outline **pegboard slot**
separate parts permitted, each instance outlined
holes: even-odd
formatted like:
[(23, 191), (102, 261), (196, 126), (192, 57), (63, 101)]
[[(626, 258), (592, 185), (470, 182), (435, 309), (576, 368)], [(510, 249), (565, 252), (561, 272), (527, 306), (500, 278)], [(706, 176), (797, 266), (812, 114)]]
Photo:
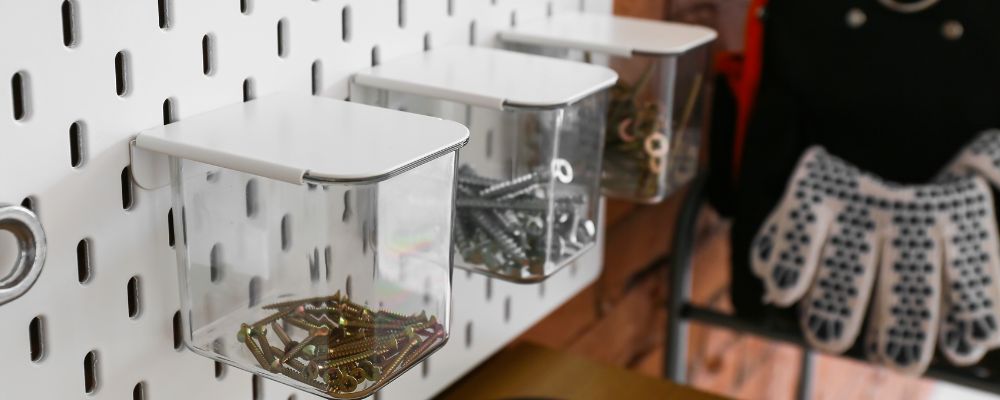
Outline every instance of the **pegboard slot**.
[(33, 196), (28, 196), (24, 198), (20, 204), (21, 206), (38, 214), (38, 212), (36, 202)]
[(253, 375), (251, 380), (252, 398), (254, 400), (263, 400), (264, 396), (264, 387), (263, 382), (261, 377), (257, 375)]
[(85, 146), (86, 141), (84, 136), (83, 125), (81, 121), (76, 121), (70, 125), (69, 132), (71, 166), (74, 168), (79, 168), (84, 164)]
[(425, 52), (431, 50), (432, 47), (431, 36), (430, 32), (426, 32), (423, 37), (423, 49)]
[(381, 61), (381, 57), (380, 50), (379, 46), (373, 46), (371, 52), (371, 66), (376, 66), (380, 65)]
[(134, 192), (131, 168), (127, 166), (121, 171), (121, 185), (122, 205), (123, 209), (127, 211), (132, 209), (135, 204)]
[(310, 281), (314, 283), (320, 281), (320, 263), (319, 252), (318, 248), (314, 248), (313, 254), (309, 257), (309, 271)]
[(27, 79), (25, 71), (21, 71), (14, 73), (11, 79), (12, 106), (14, 120), (21, 121), (27, 118), (29, 110), (28, 111), (27, 92)]
[(145, 386), (144, 382), (139, 382), (134, 386), (133, 391), (133, 400), (145, 400), (146, 396), (145, 395)]
[(168, 212), (167, 218), (168, 232), (168, 243), (169, 247), (174, 247), (176, 239), (175, 234), (174, 226), (173, 209), (171, 208)]
[(352, 34), (352, 12), (350, 6), (344, 6), (341, 12), (342, 24), (342, 42), (350, 42)]
[(218, 361), (214, 361), (214, 376), (217, 380), (221, 380), (224, 378), (226, 370), (225, 364), (222, 363)]
[(325, 275), (328, 283), (332, 276), (332, 256), (333, 258), (332, 250), (332, 246), (326, 246), (324, 250), (324, 255)]
[(276, 29), (277, 31), (277, 53), (279, 57), (284, 58), (288, 56), (289, 45), (288, 42), (289, 36), (288, 27), (288, 23), (286, 19), (282, 18), (277, 23)]
[(316, 60), (312, 63), (311, 70), (311, 92), (313, 95), (317, 95), (321, 93), (322, 87), (322, 64), (321, 60)]
[(510, 296), (507, 296), (504, 301), (504, 307), (503, 318), (505, 323), (509, 323), (510, 321), (512, 310), (512, 300)]
[(130, 89), (128, 76), (129, 72), (129, 54), (123, 50), (116, 53), (115, 59), (116, 92), (118, 96), (123, 97), (127, 95)]
[(454, 6), (455, 0), (447, 0), (447, 15), (450, 16), (454, 16)]
[(99, 386), (98, 365), (97, 353), (95, 349), (85, 355), (83, 364), (84, 368), (84, 392), (89, 395), (95, 394)]
[(222, 268), (223, 262), (222, 245), (217, 243), (210, 249), (210, 282), (217, 283), (221, 281), (223, 273)]
[(172, 98), (168, 98), (164, 100), (162, 107), (163, 121), (163, 125), (167, 125), (171, 123), (176, 122), (175, 105), (174, 106), (175, 100)]
[(92, 268), (91, 249), (91, 243), (90, 239), (84, 239), (78, 242), (77, 249), (76, 249), (78, 269), (78, 281), (82, 284), (88, 283), (91, 279), (93, 274)]
[(77, 25), (75, 19), (76, 18), (75, 5), (72, 0), (64, 0), (61, 6), (62, 27), (63, 33), (63, 42), (65, 47), (75, 47), (77, 40)]
[(172, 0), (158, 0), (158, 18), (159, 28), (165, 30), (171, 27), (172, 21)]
[(477, 24), (475, 20), (474, 20), (470, 22), (469, 29), (468, 42), (470, 46), (475, 46), (477, 41)]
[(292, 218), (290, 214), (287, 214), (282, 217), (281, 224), (281, 249), (284, 251), (290, 251), (292, 244)]
[(473, 321), (468, 321), (465, 326), (465, 347), (468, 349), (472, 347), (473, 341)]
[(252, 0), (240, 0), (240, 10), (242, 14), (248, 15), (250, 12), (250, 1)]
[(213, 34), (205, 34), (202, 39), (202, 52), (203, 74), (207, 76), (213, 75), (215, 68), (215, 42)]
[(405, 28), (406, 24), (406, 0), (398, 0), (397, 5), (397, 23), (400, 28)]
[(252, 218), (256, 216), (259, 208), (259, 199), (258, 184), (256, 180), (252, 179), (247, 182), (245, 190), (245, 205), (247, 218)]
[(181, 315), (179, 310), (175, 312), (175, 313), (172, 319), (173, 346), (175, 350), (181, 350), (183, 347), (183, 336)]
[(37, 363), (43, 360), (46, 348), (45, 339), (45, 335), (44, 318), (41, 316), (36, 316), (29, 322), (29, 335), (30, 355), (31, 361)]
[(243, 101), (246, 102), (253, 100), (255, 97), (254, 86), (254, 82), (252, 78), (245, 78), (242, 85), (243, 93)]
[(141, 313), (141, 304), (140, 281), (138, 276), (134, 276), (127, 282), (127, 294), (128, 314), (130, 319), (136, 319)]
[(250, 279), (248, 287), (248, 291), (249, 303), (248, 307), (253, 307), (259, 304), (261, 291), (261, 278), (256, 276)]

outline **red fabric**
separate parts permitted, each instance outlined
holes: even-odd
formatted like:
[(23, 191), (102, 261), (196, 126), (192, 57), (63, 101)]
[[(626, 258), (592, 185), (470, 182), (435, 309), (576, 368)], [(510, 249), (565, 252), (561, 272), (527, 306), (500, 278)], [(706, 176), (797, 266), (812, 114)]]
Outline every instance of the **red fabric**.
[(733, 141), (732, 177), (734, 181), (738, 179), (742, 156), (742, 151), (750, 116), (752, 112), (760, 78), (762, 61), (763, 24), (758, 16), (763, 12), (768, 0), (752, 0), (748, 11), (745, 38), (744, 53), (726, 53), (720, 54), (716, 61), (720, 72), (726, 76), (734, 93), (737, 104), (737, 118)]

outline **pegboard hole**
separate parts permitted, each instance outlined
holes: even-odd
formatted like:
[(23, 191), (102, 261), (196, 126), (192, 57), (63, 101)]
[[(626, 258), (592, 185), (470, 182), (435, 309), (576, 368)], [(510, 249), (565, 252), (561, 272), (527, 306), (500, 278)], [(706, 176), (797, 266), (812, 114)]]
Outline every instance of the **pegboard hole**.
[(124, 50), (117, 52), (115, 59), (116, 92), (118, 96), (123, 97), (129, 94), (130, 88), (129, 76), (130, 72), (130, 57), (128, 52)]
[(146, 400), (145, 391), (145, 382), (139, 382), (134, 386), (133, 393), (133, 400)]
[(476, 45), (477, 37), (476, 33), (477, 29), (477, 24), (475, 20), (474, 20), (470, 22), (469, 31), (469, 38), (468, 38), (470, 47), (471, 46), (475, 46)]
[(168, 243), (169, 247), (175, 247), (175, 238), (176, 240), (175, 234), (173, 212), (172, 207), (168, 212), (167, 218), (168, 234)]
[(473, 323), (474, 322), (470, 321), (466, 323), (465, 330), (465, 346), (467, 349), (472, 347), (473, 341)]
[(539, 296), (540, 298), (544, 298), (546, 290), (546, 287), (545, 282), (542, 282), (537, 285), (539, 289)]
[(261, 278), (257, 276), (250, 279), (248, 290), (249, 302), (248, 307), (253, 307), (259, 304), (261, 295)]
[(84, 373), (85, 393), (89, 395), (95, 394), (99, 385), (99, 380), (97, 368), (98, 368), (98, 358), (96, 350), (92, 350), (84, 357)]
[(139, 276), (134, 276), (129, 279), (127, 286), (127, 298), (129, 319), (137, 319), (141, 313), (141, 290)]
[(78, 279), (79, 283), (84, 284), (89, 283), (93, 275), (92, 266), (91, 243), (90, 239), (84, 239), (79, 241), (76, 249), (78, 272)]
[(429, 375), (430, 371), (430, 359), (428, 358), (429, 359), (424, 359), (421, 363), (421, 375), (423, 379), (427, 379)]
[(511, 11), (510, 16), (510, 27), (512, 27), (512, 28), (517, 26), (517, 15), (516, 11)]
[(245, 201), (246, 215), (248, 218), (252, 218), (256, 216), (259, 208), (258, 185), (256, 179), (252, 179), (247, 182), (245, 190)]
[(341, 10), (342, 24), (342, 42), (349, 42), (352, 37), (352, 12), (350, 6), (346, 6)]
[(251, 12), (251, 3), (250, 5), (251, 0), (240, 0), (240, 10), (242, 14), (247, 15)]
[(223, 250), (221, 244), (217, 243), (210, 249), (210, 280), (214, 283), (221, 281), (223, 273)]
[(321, 60), (316, 60), (312, 63), (311, 70), (311, 93), (314, 95), (318, 95), (322, 90), (322, 64)]
[(183, 346), (183, 335), (181, 315), (179, 310), (175, 312), (175, 313), (172, 319), (173, 346), (175, 350), (181, 350)]
[(215, 71), (215, 63), (216, 56), (214, 35), (210, 34), (205, 34), (202, 39), (202, 52), (203, 74), (207, 76), (213, 75)]
[(292, 243), (292, 218), (290, 214), (287, 214), (282, 217), (281, 224), (281, 248), (283, 251), (287, 251), (291, 249)]
[(351, 298), (353, 293), (352, 277), (349, 274), (346, 278), (345, 283), (345, 292), (348, 298)]
[(485, 289), (485, 296), (487, 301), (490, 301), (492, 299), (493, 287), (493, 279), (489, 277), (486, 278)]
[(253, 78), (246, 78), (243, 82), (242, 88), (243, 92), (243, 102), (249, 102), (255, 98), (254, 83)]
[(405, 28), (406, 22), (406, 0), (398, 0), (397, 7), (397, 20), (399, 28)]
[(11, 79), (11, 88), (12, 98), (13, 116), (16, 121), (22, 121), (27, 119), (29, 112), (28, 106), (29, 102), (28, 98), (29, 96), (28, 80), (26, 72), (22, 71), (14, 73)]
[(166, 98), (163, 102), (162, 106), (162, 110), (163, 124), (166, 125), (177, 121), (176, 115), (175, 98)]
[(45, 342), (45, 333), (44, 318), (41, 316), (36, 316), (29, 322), (29, 335), (30, 353), (31, 361), (37, 363), (43, 360), (45, 356), (45, 351), (46, 347)]
[(454, 6), (455, 1), (453, 0), (447, 0), (447, 15), (450, 16), (454, 16)]
[(76, 6), (73, 0), (64, 0), (61, 6), (62, 25), (64, 46), (72, 48), (76, 46), (77, 42), (77, 33), (78, 31), (76, 21)]
[(327, 281), (329, 282), (332, 276), (332, 259), (333, 255), (331, 246), (326, 246), (324, 250), (325, 274)]
[(251, 384), (252, 386), (252, 400), (264, 400), (264, 387), (263, 382), (261, 377), (257, 375), (253, 375)]
[(127, 211), (132, 209), (135, 205), (135, 201), (133, 189), (133, 184), (130, 166), (126, 166), (121, 173), (121, 185), (122, 205), (123, 209)]
[(549, 1), (546, 6), (546, 16), (550, 18), (554, 15), (554, 7), (553, 2)]
[(423, 37), (423, 51), (427, 51), (431, 50), (432, 46), (431, 36), (430, 32), (426, 32)]
[(172, 0), (158, 0), (158, 18), (159, 28), (165, 30), (171, 27), (172, 21)]
[(82, 121), (76, 121), (70, 125), (69, 132), (71, 167), (75, 168), (79, 168), (83, 166), (85, 160), (86, 150), (86, 139)]
[(282, 18), (277, 23), (277, 55), (282, 58), (287, 57), (289, 49), (289, 42), (288, 44), (289, 36), (289, 24), (286, 19)]
[(507, 296), (504, 301), (504, 322), (506, 323), (510, 321), (512, 310), (512, 300), (510, 296)]
[(376, 66), (380, 65), (381, 59), (380, 49), (379, 46), (373, 46), (371, 52), (371, 66)]

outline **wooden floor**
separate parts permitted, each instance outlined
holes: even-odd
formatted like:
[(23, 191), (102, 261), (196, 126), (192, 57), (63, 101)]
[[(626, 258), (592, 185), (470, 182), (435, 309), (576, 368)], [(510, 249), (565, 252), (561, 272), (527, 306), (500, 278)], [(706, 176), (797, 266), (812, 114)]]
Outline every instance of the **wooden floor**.
[[(639, 206), (613, 202), (609, 207), (608, 233), (604, 273), (598, 281), (522, 336), (519, 340), (567, 351), (606, 365), (629, 369), (653, 377), (661, 377), (666, 313), (664, 308), (667, 292), (665, 266), (649, 269), (642, 268), (667, 253), (673, 224), (677, 214), (680, 196), (656, 206)], [(691, 382), (695, 387), (726, 396), (744, 399), (790, 399), (794, 397), (801, 354), (799, 348), (716, 328), (694, 325), (690, 334), (688, 369)], [(835, 357), (820, 356), (817, 361), (817, 377), (814, 395), (815, 399), (923, 399), (928, 397), (933, 384), (923, 380), (899, 375), (890, 371)], [(723, 310), (732, 308), (728, 298), (729, 272), (728, 223), (706, 210), (700, 214), (694, 267), (693, 302)]]

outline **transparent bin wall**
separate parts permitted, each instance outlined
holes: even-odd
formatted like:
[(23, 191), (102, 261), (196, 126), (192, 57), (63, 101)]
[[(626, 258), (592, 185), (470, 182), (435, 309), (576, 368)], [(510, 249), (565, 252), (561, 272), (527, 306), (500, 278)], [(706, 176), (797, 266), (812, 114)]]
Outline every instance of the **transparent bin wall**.
[(448, 338), (451, 286), (451, 234), (456, 153), (450, 153), (385, 181), (361, 185), (296, 185), (186, 160), (171, 160), (181, 295), (187, 346), (197, 353), (328, 398), (356, 398), (371, 394), (439, 348)]
[(508, 108), (502, 111), (355, 85), (352, 91), (352, 100), (461, 122), (471, 129), (470, 142), (461, 150), (458, 174), (458, 195), (454, 241), (457, 266), (513, 282), (537, 282), (556, 272), (594, 245), (598, 221), (599, 187), (605, 118), (606, 93), (597, 93), (565, 108), (546, 110), (522, 108)]
[[(609, 102), (602, 188), (605, 195), (643, 203), (658, 203), (693, 178), (697, 171), (702, 132), (705, 126), (706, 76), (708, 65), (708, 45), (703, 45), (679, 56), (655, 56), (611, 57), (605, 62), (619, 73), (621, 79), (612, 90)], [(591, 63), (605, 63), (604, 58), (599, 59), (582, 51), (518, 44), (506, 44), (507, 49)]]

